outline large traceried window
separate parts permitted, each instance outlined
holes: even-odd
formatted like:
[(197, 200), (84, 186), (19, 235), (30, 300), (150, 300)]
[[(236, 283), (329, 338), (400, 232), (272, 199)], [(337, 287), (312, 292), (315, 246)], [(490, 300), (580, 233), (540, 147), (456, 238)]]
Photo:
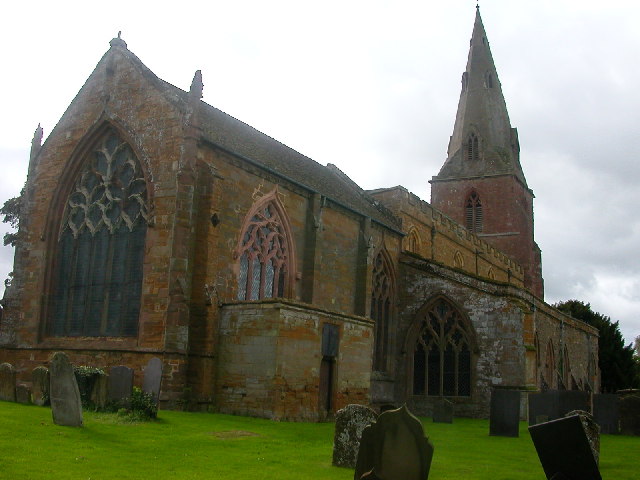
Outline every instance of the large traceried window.
[(254, 300), (273, 297), (285, 297), (288, 286), (292, 258), (288, 232), (282, 207), (278, 205), (274, 195), (269, 195), (270, 200), (263, 199), (253, 208), (245, 223), (238, 252), (239, 260), (238, 300)]
[(394, 293), (393, 282), (390, 263), (382, 250), (376, 256), (373, 264), (372, 285), (371, 317), (375, 322), (375, 335), (373, 368), (377, 371), (387, 371), (387, 359), (389, 354), (390, 340), (389, 336), (392, 313), (392, 302)]
[(465, 202), (465, 225), (468, 230), (475, 233), (479, 233), (483, 231), (483, 213), (482, 204), (479, 196), (477, 192), (473, 191), (469, 196)]
[(50, 333), (56, 336), (133, 336), (137, 334), (141, 297), (144, 249), (148, 218), (147, 187), (140, 163), (133, 151), (113, 130), (109, 130), (87, 156), (67, 199), (57, 246), (50, 312)]
[(441, 396), (471, 396), (472, 338), (473, 334), (469, 325), (455, 307), (445, 299), (439, 298), (426, 310), (422, 310), (418, 333), (413, 346), (413, 395)]

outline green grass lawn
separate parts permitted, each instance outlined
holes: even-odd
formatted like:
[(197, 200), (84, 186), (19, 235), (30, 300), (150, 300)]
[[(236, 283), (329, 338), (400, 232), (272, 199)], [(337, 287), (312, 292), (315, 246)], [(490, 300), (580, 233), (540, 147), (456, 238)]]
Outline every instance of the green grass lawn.
[[(146, 423), (124, 423), (115, 415), (84, 412), (85, 428), (58, 427), (52, 423), (50, 409), (4, 402), (0, 402), (0, 479), (67, 479), (82, 480), (129, 479), (199, 479), (353, 479), (353, 470), (331, 466), (333, 423), (290, 423), (215, 414), (160, 411), (158, 421)], [(433, 424), (430, 419), (423, 419), (426, 433), (436, 448), (430, 476), (434, 480), (451, 479), (545, 479), (525, 423), (521, 423), (520, 438), (488, 437), (488, 420), (455, 419), (453, 424)], [(640, 459), (640, 437), (602, 435), (601, 440), (601, 471), (604, 479), (639, 479)]]

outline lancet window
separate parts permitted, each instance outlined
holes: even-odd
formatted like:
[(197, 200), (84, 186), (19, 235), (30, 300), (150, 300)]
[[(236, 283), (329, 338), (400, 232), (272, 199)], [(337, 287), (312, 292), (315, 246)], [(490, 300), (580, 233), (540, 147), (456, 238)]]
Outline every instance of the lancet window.
[(468, 322), (450, 302), (441, 298), (434, 303), (425, 311), (421, 314), (420, 325), (413, 349), (413, 395), (441, 396), (471, 396), (471, 378), (472, 352), (471, 343), (473, 335)]
[(137, 334), (141, 297), (145, 240), (149, 215), (146, 181), (139, 161), (130, 146), (114, 131), (110, 129), (90, 152), (84, 162), (66, 202), (55, 255), (54, 282), (50, 312), (50, 332), (55, 336), (133, 336)]
[(286, 296), (289, 275), (292, 270), (291, 265), (292, 259), (289, 236), (283, 209), (274, 198), (267, 201), (260, 201), (253, 209), (244, 226), (238, 251), (239, 261), (238, 300), (256, 300), (265, 298)]
[(375, 322), (374, 370), (381, 371), (385, 371), (387, 367), (390, 340), (389, 336), (392, 313), (392, 301), (394, 294), (393, 282), (390, 264), (382, 250), (376, 256), (373, 267), (371, 311), (371, 317)]
[(483, 231), (483, 210), (480, 198), (477, 192), (473, 191), (466, 200), (465, 205), (465, 219), (466, 227), (470, 232), (478, 233)]
[(547, 384), (550, 388), (555, 388), (557, 384), (556, 377), (555, 354), (554, 348), (553, 344), (552, 339), (549, 339), (546, 352), (544, 373)]
[(406, 238), (406, 246), (408, 251), (413, 253), (420, 254), (420, 240), (415, 228), (412, 227), (409, 232)]
[(467, 159), (470, 161), (479, 159), (479, 141), (477, 136), (473, 132), (469, 138), (467, 146)]

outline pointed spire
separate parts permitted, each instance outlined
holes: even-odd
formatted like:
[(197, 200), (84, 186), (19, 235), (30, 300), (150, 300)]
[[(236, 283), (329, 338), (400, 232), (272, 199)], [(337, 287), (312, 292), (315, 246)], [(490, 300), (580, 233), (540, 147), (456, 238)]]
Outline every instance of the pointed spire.
[(203, 83), (201, 70), (197, 70), (194, 75), (191, 86), (189, 92), (191, 96), (195, 96), (197, 99), (201, 99), (203, 95), (203, 87), (204, 87)]
[(449, 178), (470, 177), (503, 174), (515, 174), (526, 186), (526, 181), (519, 160), (519, 148), (516, 129), (511, 126), (504, 98), (480, 13), (479, 7), (477, 4), (475, 19), (466, 69), (462, 76), (462, 88), (453, 133), (450, 140), (447, 160), (435, 180)]

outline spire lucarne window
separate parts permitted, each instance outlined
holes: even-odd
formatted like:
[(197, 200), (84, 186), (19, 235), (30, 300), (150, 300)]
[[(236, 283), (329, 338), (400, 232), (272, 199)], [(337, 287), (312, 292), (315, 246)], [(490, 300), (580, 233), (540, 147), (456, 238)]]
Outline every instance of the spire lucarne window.
[(479, 196), (477, 192), (473, 191), (466, 200), (465, 205), (465, 225), (468, 230), (475, 233), (483, 232), (483, 215), (482, 204)]
[(139, 162), (132, 150), (114, 131), (109, 130), (87, 156), (67, 200), (59, 235), (54, 276), (55, 282), (51, 299), (51, 334), (58, 336), (133, 336), (137, 334), (143, 272), (142, 271), (148, 215), (146, 182)]
[(478, 137), (472, 133), (469, 138), (467, 146), (467, 159), (470, 161), (479, 160), (479, 144)]

